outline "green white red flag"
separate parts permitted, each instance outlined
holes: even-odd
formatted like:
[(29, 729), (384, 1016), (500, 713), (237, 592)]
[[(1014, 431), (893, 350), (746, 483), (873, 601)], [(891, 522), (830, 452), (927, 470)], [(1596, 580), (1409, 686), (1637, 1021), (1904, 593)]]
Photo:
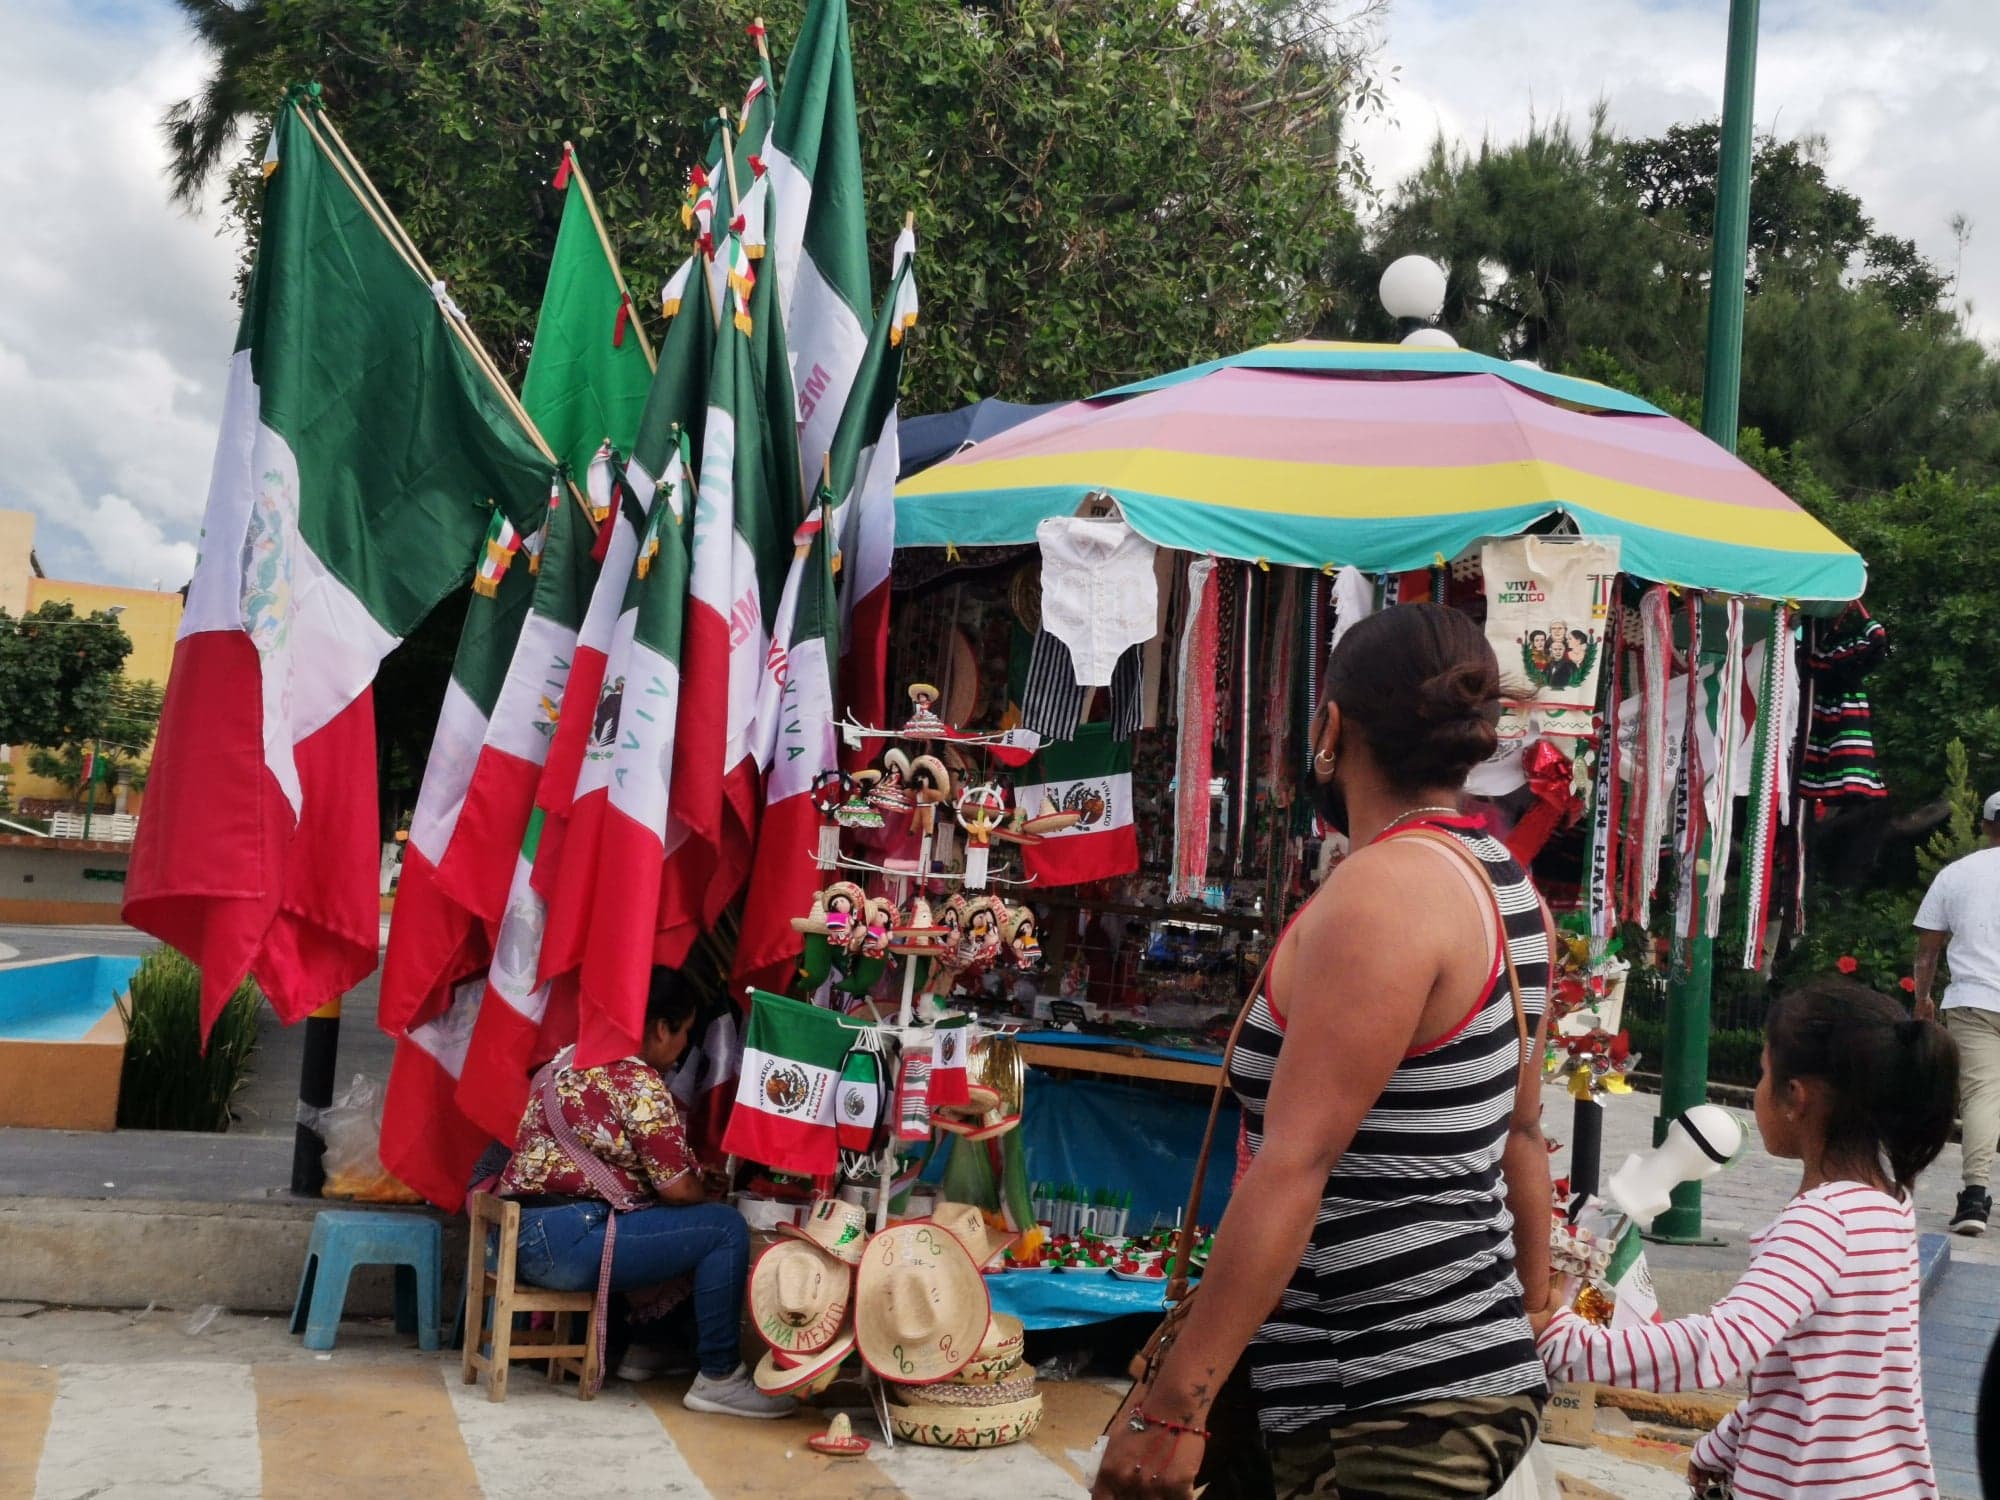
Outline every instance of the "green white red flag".
[(831, 1176), (838, 1168), (835, 1116), (836, 1086), (849, 1043), (849, 1033), (833, 1012), (760, 991), (754, 995), (733, 1109), (723, 1143), (726, 1152), (794, 1175)]
[(890, 577), (895, 541), (895, 485), (899, 468), (898, 405), (907, 331), (916, 324), (918, 305), (914, 267), (915, 231), (906, 225), (893, 248), (891, 283), (835, 434), (831, 463), (836, 485), (841, 570), (840, 697), (849, 712), (863, 724), (885, 726), (889, 710), (887, 690)]
[(1138, 871), (1140, 862), (1134, 815), (1131, 741), (1114, 739), (1109, 722), (1081, 725), (1072, 739), (1045, 743), (1034, 762), (1023, 772), (1014, 792), (1016, 803), (1033, 818), (1047, 801), (1059, 810), (1081, 812), (1080, 822), (1023, 848), (1024, 871), (1041, 886), (1058, 886), (1110, 878)]
[(771, 242), (796, 385), (803, 481), (808, 491), (817, 484), (866, 346), (872, 304), (862, 176), (846, 0), (811, 0), (786, 68), (766, 160), (775, 219)]
[(276, 119), (260, 243), (239, 328), (195, 575), (189, 591), (126, 893), (125, 919), (185, 951), (202, 968), (205, 1027), (251, 970), (284, 1021), (298, 1020), (373, 971), (379, 939), (379, 866), (371, 686), (382, 657), (444, 597), (467, 582), (486, 538), (492, 502), (519, 529), (536, 523), (552, 469), (498, 383), (486, 375), (443, 287), (433, 290), (349, 184), (356, 173), (318, 123), (316, 102), (296, 93)]

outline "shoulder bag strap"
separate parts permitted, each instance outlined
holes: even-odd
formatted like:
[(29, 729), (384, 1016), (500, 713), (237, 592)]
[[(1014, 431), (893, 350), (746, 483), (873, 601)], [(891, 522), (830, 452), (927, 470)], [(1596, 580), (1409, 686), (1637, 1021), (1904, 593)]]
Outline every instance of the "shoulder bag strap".
[(646, 1204), (633, 1195), (622, 1180), (582, 1142), (562, 1111), (557, 1082), (561, 1069), (552, 1061), (543, 1070), (537, 1082), (545, 1120), (554, 1139), (595, 1192), (617, 1212), (628, 1212)]
[(1182, 1301), (1189, 1290), (1189, 1256), (1193, 1247), (1205, 1178), (1223, 1100), (1228, 1089), (1229, 1066), (1249, 1012), (1267, 982), (1280, 944), (1276, 940), (1236, 1018), (1226, 1043), (1181, 1226), (1176, 1232), (1172, 1254), (1174, 1268), (1165, 1290), (1165, 1300), (1169, 1307)]

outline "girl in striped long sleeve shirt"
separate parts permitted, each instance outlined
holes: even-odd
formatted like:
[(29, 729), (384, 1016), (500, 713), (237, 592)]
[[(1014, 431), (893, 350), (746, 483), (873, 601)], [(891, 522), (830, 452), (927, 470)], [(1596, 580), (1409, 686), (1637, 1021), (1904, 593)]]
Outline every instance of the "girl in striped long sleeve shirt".
[(1923, 1412), (1918, 1341), (1918, 1256), (1910, 1188), (1948, 1139), (1956, 1094), (1957, 1050), (1942, 1026), (1908, 1019), (1896, 1003), (1853, 982), (1830, 977), (1782, 996), (1770, 1015), (1755, 1114), (1766, 1150), (1805, 1167), (1799, 1194), (1753, 1241), (1753, 1261), (1741, 1281), (1706, 1314), (1617, 1333), (1588, 1323), (1563, 1307), (1542, 1322), (1538, 1349), (1551, 1376), (1669, 1392), (1718, 1387), (1747, 1376), (1749, 1396), (1694, 1450), (1688, 1479), (1697, 1495), (1724, 1480), (1742, 1500), (1847, 1500), (1938, 1495)]

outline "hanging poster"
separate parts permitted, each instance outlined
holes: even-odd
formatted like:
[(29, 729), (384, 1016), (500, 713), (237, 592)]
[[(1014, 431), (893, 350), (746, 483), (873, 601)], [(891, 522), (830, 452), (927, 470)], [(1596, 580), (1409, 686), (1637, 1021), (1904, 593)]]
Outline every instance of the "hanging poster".
[(1606, 628), (1619, 566), (1618, 539), (1519, 537), (1485, 543), (1481, 555), (1487, 604), (1486, 633), (1498, 659), (1507, 714), (1501, 725), (1504, 739), (1511, 723), (1533, 712), (1544, 735), (1587, 737), (1592, 735), (1600, 672), (1604, 665)]

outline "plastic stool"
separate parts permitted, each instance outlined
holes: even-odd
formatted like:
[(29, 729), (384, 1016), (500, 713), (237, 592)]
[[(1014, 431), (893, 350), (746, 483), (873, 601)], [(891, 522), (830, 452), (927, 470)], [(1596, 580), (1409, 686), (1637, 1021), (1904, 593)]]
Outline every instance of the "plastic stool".
[(403, 1333), (416, 1332), (422, 1351), (439, 1349), (440, 1293), (442, 1277), (442, 1231), (438, 1221), (422, 1215), (363, 1211), (322, 1211), (316, 1216), (292, 1316), (291, 1332), (304, 1334), (303, 1347), (318, 1351), (333, 1349), (352, 1269), (358, 1265), (394, 1265), (396, 1328)]

